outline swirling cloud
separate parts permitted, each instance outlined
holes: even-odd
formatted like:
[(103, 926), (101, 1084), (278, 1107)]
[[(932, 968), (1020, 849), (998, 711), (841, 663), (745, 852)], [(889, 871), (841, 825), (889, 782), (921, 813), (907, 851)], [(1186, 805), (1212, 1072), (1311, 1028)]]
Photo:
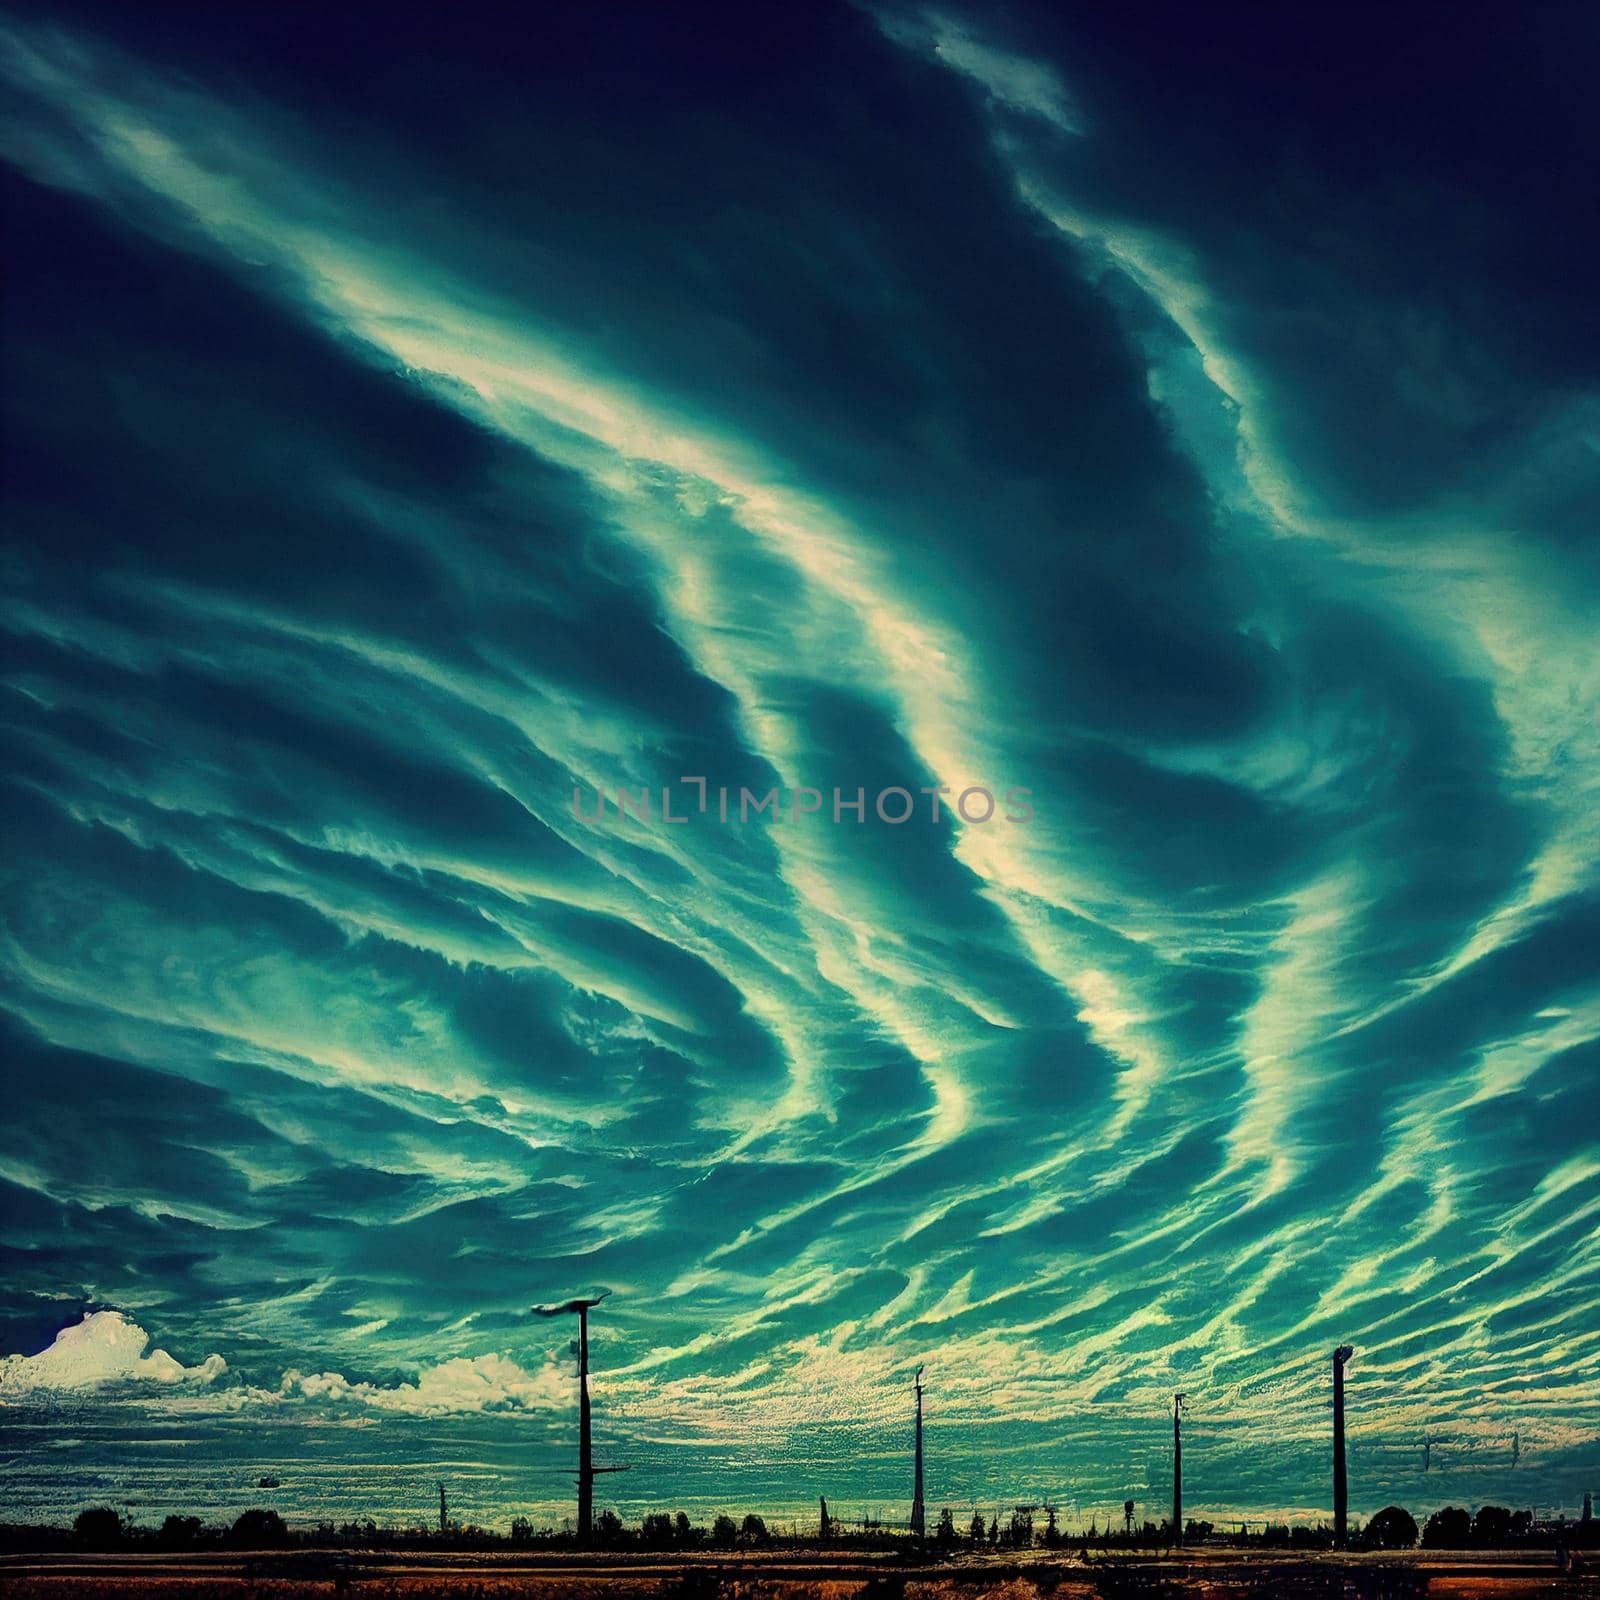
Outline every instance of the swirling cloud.
[[(809, 9), (772, 37), (753, 13), (690, 40), (651, 7), (616, 35), (574, 14), (545, 41), (468, 41), (438, 18), (327, 21), (313, 75), (291, 20), (130, 22), (90, 6), (5, 27), (7, 207), (14, 212), (0, 714), (8, 737), (0, 1007), (13, 1095), (0, 1134), (7, 1348), (69, 1352), (7, 1357), (19, 1411), (118, 1395), (104, 1428), (17, 1478), (24, 1500), (59, 1507), (92, 1469), (176, 1493), (137, 1442), (182, 1415), (213, 1460), (317, 1419), (364, 1495), (453, 1442), (485, 1473), (482, 1514), (560, 1504), (517, 1473), (566, 1470), (572, 1380), (564, 1333), (528, 1321), (530, 1302), (613, 1286), (595, 1328), (601, 1433), (693, 1504), (809, 1505), (818, 1471), (866, 1497), (900, 1494), (908, 1374), (927, 1361), (935, 1496), (1062, 1493), (1087, 1511), (1160, 1486), (1169, 1394), (1194, 1397), (1194, 1508), (1318, 1512), (1328, 1350), (1350, 1341), (1357, 1507), (1449, 1493), (1558, 1501), (1595, 1458), (1600, 1161), (1588, 1114), (1597, 1059), (1593, 370), (1548, 245), (1567, 179), (1539, 164), (1539, 119), (1579, 115), (1553, 85), (1489, 163), (1455, 106), (1514, 93), (1469, 28), (1439, 63), (1428, 148), (1414, 145), (1414, 98), (1356, 38), (1318, 44), (1344, 71), (1376, 73), (1370, 125), (1276, 72), (1295, 25), (1162, 15), (1157, 43), (1090, 16)], [(976, 822), (948, 803), (970, 785), (1031, 790), (1033, 820)], [(919, 807), (903, 826), (827, 803), (904, 787)], [(575, 813), (572, 796), (650, 792), (653, 820)], [(783, 817), (720, 820), (718, 793), (784, 793)], [(162, 1357), (112, 1303), (199, 1364)]]

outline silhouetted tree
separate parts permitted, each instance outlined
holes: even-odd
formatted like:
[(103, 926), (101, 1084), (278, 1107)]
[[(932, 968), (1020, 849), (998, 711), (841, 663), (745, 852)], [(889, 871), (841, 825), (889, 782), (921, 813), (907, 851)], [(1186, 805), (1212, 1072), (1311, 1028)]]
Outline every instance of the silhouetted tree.
[(252, 1508), (240, 1514), (232, 1526), (229, 1537), (231, 1543), (248, 1548), (257, 1548), (282, 1545), (287, 1542), (288, 1531), (279, 1513), (275, 1509)]
[(765, 1544), (769, 1539), (768, 1531), (763, 1518), (756, 1513), (749, 1513), (744, 1517), (741, 1529), (741, 1536), (745, 1542), (755, 1544)]
[(973, 1543), (980, 1543), (984, 1540), (986, 1532), (985, 1522), (980, 1512), (975, 1511), (969, 1529), (969, 1536)]
[(121, 1541), (123, 1531), (122, 1520), (118, 1512), (108, 1506), (85, 1509), (75, 1519), (73, 1527), (76, 1541), (90, 1549), (103, 1549), (113, 1547)]
[(644, 1517), (641, 1527), (641, 1542), (648, 1547), (658, 1549), (670, 1547), (674, 1541), (672, 1517), (665, 1513), (651, 1513)]
[(1365, 1532), (1365, 1542), (1373, 1548), (1386, 1549), (1410, 1548), (1417, 1542), (1418, 1530), (1414, 1518), (1402, 1507), (1391, 1505), (1377, 1512), (1368, 1523)]
[(736, 1541), (738, 1534), (737, 1526), (730, 1517), (720, 1513), (714, 1520), (711, 1533), (713, 1543), (722, 1547), (732, 1546)]
[(1501, 1546), (1508, 1542), (1511, 1530), (1512, 1514), (1508, 1508), (1492, 1505), (1485, 1505), (1480, 1508), (1473, 1520), (1472, 1533), (1475, 1542), (1486, 1547)]
[(166, 1517), (159, 1532), (158, 1538), (163, 1545), (170, 1547), (181, 1547), (194, 1544), (200, 1535), (202, 1524), (199, 1517), (171, 1514)]
[(607, 1508), (601, 1512), (594, 1525), (594, 1535), (597, 1542), (604, 1545), (615, 1545), (622, 1541), (625, 1530), (620, 1518), (614, 1510)]
[(935, 1537), (940, 1544), (950, 1545), (954, 1543), (957, 1537), (952, 1510), (944, 1508), (941, 1513)]
[(1467, 1510), (1447, 1505), (1430, 1516), (1423, 1530), (1422, 1541), (1424, 1547), (1458, 1549), (1470, 1544), (1472, 1520)]
[(510, 1537), (513, 1543), (524, 1544), (531, 1542), (533, 1535), (533, 1529), (530, 1519), (524, 1516), (519, 1516), (513, 1519), (510, 1529)]
[(694, 1527), (686, 1513), (679, 1510), (674, 1519), (674, 1536), (677, 1544), (686, 1545), (697, 1542), (704, 1531)]
[(990, 1520), (988, 1531), (988, 1543), (992, 1546), (997, 1546), (999, 1541), (999, 1532), (998, 1519), (997, 1515)]

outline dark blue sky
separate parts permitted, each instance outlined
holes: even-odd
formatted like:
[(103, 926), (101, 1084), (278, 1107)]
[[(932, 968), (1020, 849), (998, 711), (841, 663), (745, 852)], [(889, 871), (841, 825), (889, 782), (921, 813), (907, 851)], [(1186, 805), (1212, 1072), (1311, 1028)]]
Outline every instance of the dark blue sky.
[[(6, 224), (1, 1009), (10, 1114), (0, 1135), (0, 1415), (11, 1504), (54, 1512), (112, 1492), (148, 1510), (236, 1505), (264, 1462), (299, 1464), (290, 1510), (409, 1515), (442, 1469), (483, 1519), (562, 1505), (572, 1390), (563, 1339), (526, 1306), (607, 1285), (596, 1385), (605, 1447), (642, 1470), (607, 1483), (623, 1509), (896, 1505), (912, 1368), (929, 1364), (930, 1504), (1053, 1494), (1085, 1521), (1133, 1495), (1160, 1511), (1166, 1396), (1193, 1396), (1192, 1510), (1325, 1513), (1326, 1353), (1352, 1342), (1352, 1502), (1575, 1504), (1600, 1470), (1597, 594), (1596, 29), (1580, 8), (1042, 7), (86, 7), (12, 7), (0, 31)], [(651, 820), (573, 814), (621, 788), (653, 794)], [(738, 819), (739, 795), (777, 788), (783, 813)], [(873, 797), (903, 788), (918, 810), (895, 826)]]

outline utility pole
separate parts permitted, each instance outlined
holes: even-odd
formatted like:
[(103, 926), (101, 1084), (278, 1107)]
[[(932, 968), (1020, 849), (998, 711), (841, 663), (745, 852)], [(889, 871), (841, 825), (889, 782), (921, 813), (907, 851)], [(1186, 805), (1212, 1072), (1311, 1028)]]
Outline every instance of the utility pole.
[(627, 1470), (621, 1466), (596, 1468), (592, 1462), (587, 1321), (588, 1311), (606, 1298), (610, 1291), (605, 1291), (593, 1298), (572, 1300), (558, 1305), (532, 1307), (534, 1315), (548, 1317), (576, 1313), (579, 1319), (579, 1336), (576, 1347), (579, 1384), (579, 1451), (577, 1537), (580, 1546), (587, 1546), (592, 1536), (593, 1514), (593, 1480), (597, 1474)]
[(1185, 1397), (1182, 1392), (1174, 1393), (1173, 1406), (1173, 1432), (1174, 1454), (1172, 1517), (1173, 1543), (1180, 1546), (1183, 1542), (1181, 1444), (1181, 1410)]
[(1333, 1509), (1335, 1546), (1344, 1549), (1347, 1541), (1348, 1493), (1345, 1450), (1344, 1385), (1344, 1367), (1354, 1353), (1351, 1346), (1341, 1345), (1332, 1354), (1333, 1397)]
[(923, 1387), (921, 1378), (924, 1367), (920, 1364), (915, 1373), (915, 1426), (914, 1493), (911, 1512), (911, 1531), (913, 1536), (919, 1540), (925, 1537), (925, 1518), (923, 1468), (922, 1407)]

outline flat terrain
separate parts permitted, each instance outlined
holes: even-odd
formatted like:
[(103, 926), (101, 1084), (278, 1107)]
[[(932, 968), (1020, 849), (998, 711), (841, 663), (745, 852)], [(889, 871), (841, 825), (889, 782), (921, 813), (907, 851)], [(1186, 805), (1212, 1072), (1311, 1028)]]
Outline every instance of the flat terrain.
[(542, 1600), (848, 1600), (985, 1600), (1032, 1600), (1041, 1595), (1070, 1600), (1256, 1600), (1282, 1596), (1300, 1600), (1561, 1600), (1600, 1595), (1600, 1560), (1562, 1571), (1549, 1551), (1447, 1552), (1336, 1556), (1207, 1549), (1180, 1558), (1125, 1556), (1081, 1558), (1060, 1552), (969, 1554), (934, 1563), (866, 1552), (806, 1550), (726, 1555), (427, 1553), (328, 1551), (12, 1555), (0, 1558), (0, 1594), (22, 1600), (125, 1594), (163, 1600), (299, 1599), (338, 1592), (412, 1600), (530, 1596)]

